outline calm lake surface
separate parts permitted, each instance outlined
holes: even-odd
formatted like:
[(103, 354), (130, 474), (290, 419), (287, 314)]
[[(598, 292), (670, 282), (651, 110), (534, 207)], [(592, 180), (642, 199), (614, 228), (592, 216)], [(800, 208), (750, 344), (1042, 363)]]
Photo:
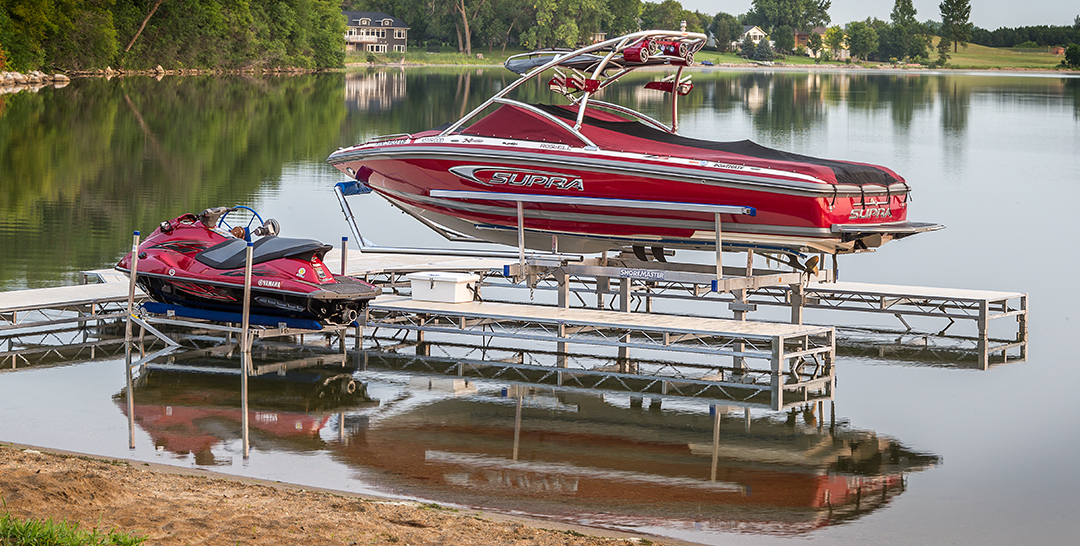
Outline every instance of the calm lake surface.
[[(1028, 292), (1031, 310), (1029, 358), (982, 371), (941, 360), (839, 355), (835, 417), (727, 410), (721, 418), (721, 458), (712, 478), (713, 422), (707, 402), (640, 404), (624, 395), (531, 391), (523, 395), (521, 425), (515, 430), (516, 397), (512, 386), (431, 382), (395, 371), (357, 372), (367, 391), (342, 398), (319, 396), (323, 378), (293, 374), (293, 380), (257, 386), (250, 459), (240, 457), (238, 400), (230, 379), (157, 374), (135, 388), (136, 448), (129, 451), (122, 353), (63, 367), (23, 366), (0, 373), (0, 441), (181, 465), (297, 483), (525, 513), (712, 544), (770, 544), (810, 540), (826, 544), (1073, 544), (1080, 507), (1080, 413), (1071, 380), (1080, 364), (1070, 341), (1080, 320), (1075, 274), (1079, 269), (1080, 79), (1042, 74), (750, 71), (707, 69), (694, 72), (695, 89), (680, 105), (681, 134), (715, 140), (744, 139), (802, 154), (887, 165), (905, 177), (914, 190), (909, 219), (944, 223), (948, 229), (888, 244), (877, 253), (840, 258), (842, 280)], [(331, 189), (343, 177), (323, 161), (332, 150), (376, 135), (418, 131), (452, 121), (513, 80), (509, 71), (495, 68), (441, 68), (285, 77), (208, 77), (75, 80), (68, 87), (0, 97), (0, 290), (75, 284), (80, 270), (111, 267), (130, 245), (131, 230), (150, 231), (163, 219), (217, 205), (247, 204), (280, 221), (285, 235), (335, 241), (349, 233)], [(440, 247), (442, 239), (372, 195), (351, 200), (365, 237), (386, 246)], [(605, 98), (667, 120), (668, 107), (659, 94), (624, 84)], [(528, 88), (523, 98), (535, 102), (556, 100), (545, 88)], [(514, 435), (520, 435), (520, 458), (510, 458)], [(808, 312), (809, 323), (830, 319)]]

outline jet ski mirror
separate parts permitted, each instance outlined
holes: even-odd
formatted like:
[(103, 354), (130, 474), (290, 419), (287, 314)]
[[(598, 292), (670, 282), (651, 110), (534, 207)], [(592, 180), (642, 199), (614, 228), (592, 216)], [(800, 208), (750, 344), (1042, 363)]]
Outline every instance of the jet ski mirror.
[(271, 218), (266, 220), (263, 224), (252, 231), (252, 234), (256, 236), (277, 236), (280, 232), (280, 223), (275, 219)]
[(208, 208), (197, 215), (198, 219), (208, 228), (213, 228), (217, 226), (221, 218), (230, 212), (237, 210), (236, 208), (222, 207), (216, 207), (212, 208)]

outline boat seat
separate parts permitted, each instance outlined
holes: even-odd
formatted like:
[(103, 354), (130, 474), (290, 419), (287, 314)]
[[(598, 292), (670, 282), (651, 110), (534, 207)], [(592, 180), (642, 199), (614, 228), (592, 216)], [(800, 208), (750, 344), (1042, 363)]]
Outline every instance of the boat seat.
[[(253, 244), (253, 265), (281, 258), (291, 257), (309, 261), (314, 257), (322, 258), (333, 246), (310, 239), (288, 238), (273, 236), (268, 236), (256, 240)], [(246, 258), (246, 241), (242, 239), (231, 239), (204, 250), (195, 256), (196, 260), (215, 269), (235, 269), (244, 267)]]

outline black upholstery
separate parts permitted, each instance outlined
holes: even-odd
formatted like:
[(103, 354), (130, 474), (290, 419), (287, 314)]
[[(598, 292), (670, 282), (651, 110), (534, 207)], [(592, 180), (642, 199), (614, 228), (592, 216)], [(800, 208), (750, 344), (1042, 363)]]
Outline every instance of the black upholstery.
[[(253, 265), (280, 258), (291, 257), (308, 260), (315, 256), (321, 258), (333, 247), (315, 240), (270, 236), (257, 239), (253, 244)], [(246, 242), (242, 239), (230, 239), (205, 250), (197, 255), (195, 259), (200, 262), (216, 269), (235, 269), (244, 267), (246, 256)]]
[[(818, 158), (786, 152), (762, 146), (749, 140), (725, 142), (700, 140), (665, 132), (635, 121), (610, 121), (595, 119), (586, 116), (584, 120), (585, 124), (650, 141), (662, 142), (675, 145), (724, 152), (773, 161), (799, 162), (823, 166), (833, 170), (837, 183), (859, 185), (889, 185), (901, 182), (877, 166), (872, 165)], [(540, 104), (534, 106), (550, 114), (569, 120), (576, 120), (576, 110), (570, 111), (566, 107)]]

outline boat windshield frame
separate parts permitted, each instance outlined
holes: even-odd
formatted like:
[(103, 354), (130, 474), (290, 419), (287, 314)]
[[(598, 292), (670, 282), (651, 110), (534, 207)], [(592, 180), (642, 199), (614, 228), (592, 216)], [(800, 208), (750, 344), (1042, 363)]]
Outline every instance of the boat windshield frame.
[[(678, 133), (677, 106), (680, 85), (684, 83), (682, 76), (683, 69), (693, 64), (692, 54), (704, 46), (707, 38), (704, 34), (682, 31), (648, 30), (636, 32), (573, 50), (540, 50), (513, 56), (506, 60), (506, 65), (516, 59), (543, 56), (552, 56), (551, 60), (524, 73), (520, 78), (504, 88), (441, 132), (439, 136), (449, 136), (460, 130), (466, 123), (494, 104), (502, 104), (524, 109), (549, 121), (568, 132), (588, 148), (598, 147), (580, 131), (591, 96), (637, 68), (648, 66), (678, 66), (674, 78), (668, 77), (672, 82), (672, 122), (670, 127), (655, 119), (630, 108), (597, 100), (591, 100), (595, 106), (633, 117), (647, 124), (670, 133)], [(538, 77), (548, 70), (596, 52), (606, 52), (592, 70), (591, 79), (598, 81), (605, 71), (614, 66), (619, 68), (618, 72), (600, 81), (595, 90), (583, 90), (580, 96), (563, 93), (577, 108), (577, 116), (573, 126), (532, 105), (506, 98), (508, 94), (526, 82)], [(646, 41), (662, 40), (685, 44), (689, 54), (685, 57), (663, 54), (655, 55), (646, 62), (613, 62), (616, 55)]]

